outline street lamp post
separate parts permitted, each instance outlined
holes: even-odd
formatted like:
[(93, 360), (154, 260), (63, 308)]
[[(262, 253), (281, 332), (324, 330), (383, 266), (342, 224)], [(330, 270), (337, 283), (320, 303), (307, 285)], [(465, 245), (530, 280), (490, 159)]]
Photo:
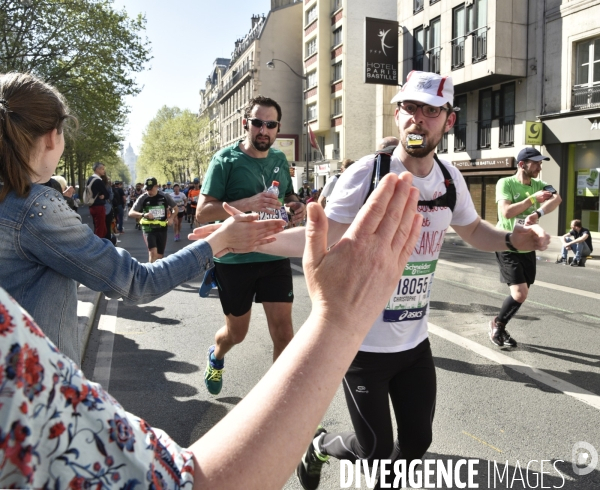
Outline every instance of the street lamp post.
[[(308, 121), (309, 121), (308, 104), (306, 107), (306, 166), (305, 170), (306, 174), (306, 180), (309, 181), (309, 163), (310, 157), (309, 155), (310, 139)], [(286, 62), (280, 59), (273, 58), (266, 63), (267, 67), (271, 70), (275, 69), (275, 61), (279, 61), (287, 66), (295, 76), (299, 77), (307, 83), (308, 77), (302, 75), (298, 73)]]

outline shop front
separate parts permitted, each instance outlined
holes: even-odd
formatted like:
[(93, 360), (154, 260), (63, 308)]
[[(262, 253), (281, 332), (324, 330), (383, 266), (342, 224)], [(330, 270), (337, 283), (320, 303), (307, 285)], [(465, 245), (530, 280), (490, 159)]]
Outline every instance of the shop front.
[(600, 178), (600, 113), (592, 113), (583, 115), (543, 119), (544, 123), (544, 144), (549, 154), (561, 166), (561, 195), (563, 199), (564, 211), (561, 222), (562, 227), (567, 233), (571, 219), (581, 219), (583, 227), (589, 229), (593, 238), (600, 238), (599, 188)]
[(451, 163), (460, 170), (466, 182), (476, 210), (481, 218), (493, 225), (497, 224), (496, 185), (499, 179), (514, 174), (516, 170), (516, 163), (514, 157), (505, 157), (501, 158), (493, 158), (452, 161)]

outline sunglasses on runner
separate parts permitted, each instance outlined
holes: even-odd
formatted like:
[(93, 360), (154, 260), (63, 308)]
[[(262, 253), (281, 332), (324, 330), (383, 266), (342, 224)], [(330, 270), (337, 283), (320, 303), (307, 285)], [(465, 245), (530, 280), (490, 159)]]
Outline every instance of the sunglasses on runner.
[(422, 112), (425, 117), (434, 118), (438, 117), (442, 110), (447, 110), (447, 107), (440, 107), (424, 104), (418, 104), (411, 102), (399, 102), (398, 107), (401, 112), (408, 115), (414, 115), (417, 111), (418, 108), (421, 108)]
[(267, 129), (274, 129), (278, 127), (280, 122), (276, 121), (264, 121), (260, 119), (256, 118), (249, 118), (250, 123), (256, 128), (260, 128), (264, 125), (265, 125)]

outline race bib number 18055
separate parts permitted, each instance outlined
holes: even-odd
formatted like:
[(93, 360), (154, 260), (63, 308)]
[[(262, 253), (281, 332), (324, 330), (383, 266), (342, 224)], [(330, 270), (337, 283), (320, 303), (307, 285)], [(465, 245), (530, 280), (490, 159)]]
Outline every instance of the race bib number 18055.
[(432, 286), (437, 260), (432, 261), (408, 263), (396, 289), (393, 293), (383, 313), (383, 320), (386, 322), (396, 322), (418, 320), (424, 317), (426, 313)]

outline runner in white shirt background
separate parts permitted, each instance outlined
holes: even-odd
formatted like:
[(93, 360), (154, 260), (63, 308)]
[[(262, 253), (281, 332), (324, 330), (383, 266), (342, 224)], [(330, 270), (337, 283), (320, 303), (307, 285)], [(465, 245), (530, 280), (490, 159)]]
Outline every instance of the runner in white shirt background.
[[(431, 443), (436, 397), (436, 376), (427, 330), (428, 306), (436, 266), (446, 230), (449, 225), (469, 244), (483, 251), (501, 251), (513, 247), (520, 250), (545, 250), (551, 237), (538, 225), (515, 228), (511, 234), (495, 228), (477, 215), (465, 182), (459, 171), (447, 162), (436, 161), (435, 150), (444, 133), (451, 129), (456, 119), (453, 106), (453, 79), (432, 73), (412, 71), (408, 76), (406, 83), (391, 102), (396, 103), (395, 120), (398, 127), (400, 144), (394, 151), (390, 161), (390, 172), (397, 174), (407, 171), (413, 174), (413, 184), (420, 192), (418, 211), (424, 216), (421, 234), (403, 274), (387, 305), (371, 328), (343, 380), (343, 386), (354, 430), (333, 434), (320, 427), (297, 469), (298, 478), (305, 489), (316, 489), (319, 485), (321, 466), (331, 457), (348, 460), (404, 459), (408, 468), (411, 460), (422, 458)], [(352, 222), (368, 196), (374, 172), (375, 155), (369, 155), (354, 163), (339, 179), (325, 209), (328, 220), (328, 246), (335, 246)], [(260, 247), (260, 251), (277, 255), (302, 256), (305, 240), (303, 227), (281, 232), (273, 243)], [(394, 437), (389, 405), (391, 399), (399, 433)], [(208, 230), (195, 230), (200, 239)], [(373, 261), (378, 261), (378, 250), (373, 250)]]

